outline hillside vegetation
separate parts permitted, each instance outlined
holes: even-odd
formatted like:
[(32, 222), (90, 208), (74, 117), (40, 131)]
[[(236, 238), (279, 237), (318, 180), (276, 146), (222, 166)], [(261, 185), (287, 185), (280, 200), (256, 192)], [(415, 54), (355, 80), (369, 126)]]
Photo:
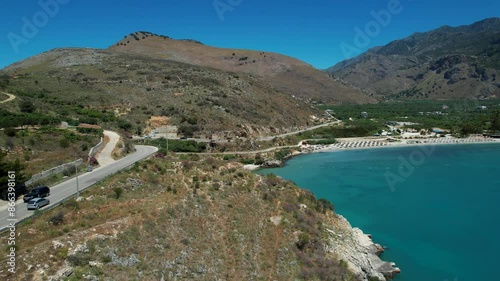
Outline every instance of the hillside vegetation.
[(181, 158), (173, 157), (155, 158), (137, 165), (130, 171), (118, 175), (84, 192), (82, 201), (68, 200), (61, 207), (43, 213), (23, 223), (18, 229), (21, 234), (16, 240), (19, 266), (17, 275), (8, 275), (3, 271), (2, 276), (11, 280), (44, 280), (52, 276), (66, 280), (98, 279), (103, 280), (215, 280), (358, 280), (347, 268), (347, 263), (325, 249), (328, 241), (333, 244), (330, 232), (343, 233), (341, 222), (332, 211), (333, 207), (327, 200), (316, 200), (312, 194), (274, 176), (262, 177), (240, 170), (241, 165), (209, 157), (185, 156)]
[[(204, 135), (209, 137), (212, 133), (231, 130), (235, 135), (264, 132), (271, 130), (282, 131), (294, 126), (304, 126), (308, 124), (311, 115), (318, 114), (316, 110), (288, 94), (273, 88), (249, 75), (233, 73), (135, 54), (120, 53), (111, 51), (88, 49), (56, 49), (10, 66), (3, 70), (5, 83), (2, 90), (16, 95), (19, 102), (31, 102), (36, 109), (32, 114), (47, 116), (47, 123), (63, 121), (104, 125), (110, 128), (120, 128), (133, 133), (141, 133), (151, 116), (167, 116), (170, 120), (170, 125), (177, 125), (185, 135)], [(14, 120), (22, 120), (11, 125), (17, 126), (27, 122), (21, 107), (15, 103), (6, 110), (19, 116)], [(43, 120), (39, 117), (33, 120)]]

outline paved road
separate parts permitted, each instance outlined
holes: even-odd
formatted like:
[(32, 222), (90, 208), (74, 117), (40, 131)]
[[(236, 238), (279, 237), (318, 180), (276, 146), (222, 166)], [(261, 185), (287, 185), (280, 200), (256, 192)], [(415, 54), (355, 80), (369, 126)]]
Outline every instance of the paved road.
[(114, 132), (104, 130), (103, 134), (108, 137), (109, 142), (106, 145), (102, 150), (102, 151), (97, 154), (97, 159), (98, 163), (102, 166), (106, 166), (111, 164), (115, 162), (115, 161), (112, 156), (113, 151), (115, 148), (120, 139), (120, 135)]
[[(314, 126), (310, 127), (300, 130), (292, 132), (281, 134), (279, 135), (258, 137), (254, 140), (259, 141), (270, 141), (274, 139), (275, 138), (281, 138), (313, 130), (328, 126), (341, 124), (342, 122), (341, 120), (337, 120), (332, 122), (331, 122)], [(185, 139), (175, 138), (175, 140), (185, 140), (183, 141), (192, 140), (201, 143), (209, 143), (213, 140), (209, 139), (207, 139), (189, 138)], [(155, 139), (159, 139), (162, 138), (158, 136), (156, 137), (145, 137), (133, 136), (133, 140), (140, 140)], [(226, 143), (230, 141), (224, 140), (219, 140), (215, 142), (218, 143)]]
[(330, 126), (335, 124), (339, 124), (343, 121), (338, 120), (336, 121), (327, 123), (315, 126), (310, 127), (305, 129), (287, 133), (274, 136), (270, 136), (260, 137), (255, 140), (260, 141), (269, 141), (273, 139), (274, 138), (281, 138), (293, 135), (296, 135), (300, 133), (317, 129), (324, 127)]
[(0, 103), (6, 103), (15, 99), (17, 97), (13, 95), (8, 93), (2, 92), (0, 92), (1, 93), (6, 95), (9, 97), (6, 100), (0, 101)]
[(235, 151), (215, 152), (199, 152), (201, 153), (193, 152), (175, 152), (175, 154), (182, 155), (189, 155), (193, 154), (204, 155), (251, 155), (261, 153), (270, 152), (276, 150), (284, 149), (289, 148), (297, 148), (300, 146), (298, 145), (289, 145), (287, 146), (281, 146), (266, 148), (266, 149), (247, 151)]
[[(136, 152), (125, 157), (109, 165), (100, 167), (91, 172), (80, 175), (78, 178), (79, 187), (80, 191), (87, 189), (94, 184), (115, 173), (153, 154), (158, 150), (157, 147), (136, 145)], [(49, 198), (51, 202), (50, 206), (62, 201), (67, 198), (77, 193), (76, 184), (76, 178), (73, 178), (67, 181), (51, 187), (51, 194)], [(33, 211), (28, 211), (25, 204), (22, 200), (18, 200), (16, 204), (16, 209), (15, 213), (17, 221), (33, 215)], [(9, 218), (9, 214), (7, 210), (7, 206), (0, 207), (0, 230), (3, 230), (12, 221), (8, 221)]]

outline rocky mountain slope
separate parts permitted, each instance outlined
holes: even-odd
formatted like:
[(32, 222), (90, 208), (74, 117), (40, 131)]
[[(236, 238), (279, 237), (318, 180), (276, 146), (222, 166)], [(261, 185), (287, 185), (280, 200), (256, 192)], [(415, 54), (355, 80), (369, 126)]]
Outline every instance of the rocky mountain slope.
[(278, 90), (306, 101), (312, 100), (333, 103), (367, 103), (376, 101), (360, 91), (346, 86), (333, 79), (330, 75), (314, 68), (310, 65), (293, 58), (274, 53), (246, 50), (241, 50), (217, 48), (204, 45), (200, 42), (193, 40), (176, 40), (146, 32), (136, 32), (127, 36), (119, 42), (109, 48), (110, 51), (145, 54), (157, 58), (177, 61), (190, 64), (209, 67), (221, 70), (247, 74), (259, 80), (267, 83)]
[(377, 96), (400, 99), (410, 98), (415, 99), (442, 99), (475, 98), (479, 99), (500, 97), (500, 18), (491, 18), (466, 26), (453, 27), (445, 26), (432, 31), (421, 33), (416, 33), (404, 39), (394, 41), (384, 46), (374, 48), (355, 58), (341, 62), (330, 68), (328, 72), (354, 86), (364, 89)]
[[(210, 133), (231, 130), (244, 135), (248, 133), (241, 128), (250, 128), (253, 133), (269, 133), (270, 130), (280, 132), (295, 126), (306, 126), (311, 120), (310, 116), (322, 114), (305, 102), (271, 86), (249, 74), (230, 72), (137, 54), (119, 52), (107, 50), (67, 48), (49, 51), (10, 66), (1, 71), (10, 78), (4, 91), (14, 93), (20, 101), (30, 101), (36, 106), (37, 112), (60, 117), (64, 119), (79, 118), (86, 122), (96, 122), (100, 124), (108, 122), (129, 122), (128, 129), (135, 132), (135, 126), (144, 128), (151, 116), (165, 116), (170, 118), (170, 124), (179, 126), (184, 133), (210, 136)], [(10, 107), (9, 110), (15, 111), (17, 107)]]

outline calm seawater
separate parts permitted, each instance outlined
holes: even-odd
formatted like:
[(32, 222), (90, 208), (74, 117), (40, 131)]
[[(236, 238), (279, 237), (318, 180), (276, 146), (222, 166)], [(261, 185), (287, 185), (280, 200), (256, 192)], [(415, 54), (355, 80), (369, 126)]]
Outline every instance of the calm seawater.
[(293, 181), (303, 188), (311, 190), (318, 198), (326, 198), (334, 204), (336, 212), (347, 218), (353, 226), (359, 227), (366, 233), (372, 234), (374, 241), (389, 248), (382, 256), (383, 260), (395, 262), (402, 272), (395, 280), (400, 281), (462, 281), (499, 280), (500, 226), (500, 144), (495, 144), (444, 145), (421, 147), (405, 147), (341, 151), (306, 155), (291, 159), (284, 168), (258, 170), (258, 174), (272, 173)]

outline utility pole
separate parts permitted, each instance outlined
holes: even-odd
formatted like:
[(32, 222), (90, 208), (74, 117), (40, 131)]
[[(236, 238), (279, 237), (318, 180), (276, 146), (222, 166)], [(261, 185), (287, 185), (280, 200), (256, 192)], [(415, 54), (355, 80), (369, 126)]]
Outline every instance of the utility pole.
[(77, 199), (78, 199), (80, 195), (79, 188), (78, 173), (78, 166), (77, 164), (75, 165), (76, 171), (76, 181), (77, 195)]

